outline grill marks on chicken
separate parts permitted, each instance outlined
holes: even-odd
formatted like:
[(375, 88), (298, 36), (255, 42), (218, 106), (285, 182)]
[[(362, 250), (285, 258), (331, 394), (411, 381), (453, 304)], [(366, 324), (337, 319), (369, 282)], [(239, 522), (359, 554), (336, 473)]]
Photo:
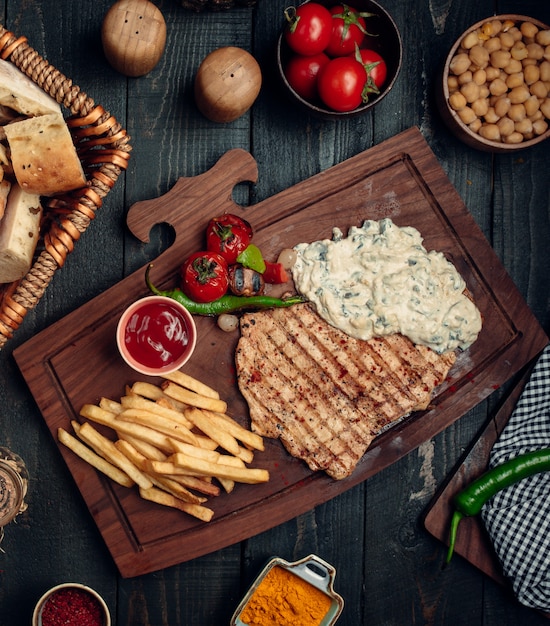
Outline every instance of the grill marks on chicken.
[(264, 436), (280, 439), (290, 454), (305, 461), (312, 470), (325, 470), (332, 478), (341, 479), (350, 475), (372, 441), (382, 428), (413, 411), (428, 407), (433, 389), (445, 379), (456, 358), (454, 353), (439, 355), (427, 348), (416, 346), (400, 334), (367, 341), (355, 340), (322, 320), (308, 304), (288, 308), (245, 314), (241, 321), (241, 336), (235, 353), (239, 387), (249, 406), (253, 430)]

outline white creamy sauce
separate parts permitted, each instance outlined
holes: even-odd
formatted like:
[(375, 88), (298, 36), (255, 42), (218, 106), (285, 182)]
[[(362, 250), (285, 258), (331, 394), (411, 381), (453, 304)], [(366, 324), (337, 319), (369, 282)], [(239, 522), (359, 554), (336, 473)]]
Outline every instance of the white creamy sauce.
[(421, 233), (411, 227), (399, 227), (387, 218), (379, 221), (366, 220), (361, 227), (351, 227), (346, 238), (338, 228), (333, 229), (333, 239), (295, 245), (297, 259), (291, 271), (297, 290), (314, 304), (319, 314), (329, 323), (355, 338), (364, 340), (396, 333), (404, 334), (416, 344), (425, 345), (440, 353), (458, 348), (466, 349), (475, 341), (481, 329), (481, 316), (478, 309), (464, 293), (466, 284), (456, 269), (441, 252), (425, 250)]

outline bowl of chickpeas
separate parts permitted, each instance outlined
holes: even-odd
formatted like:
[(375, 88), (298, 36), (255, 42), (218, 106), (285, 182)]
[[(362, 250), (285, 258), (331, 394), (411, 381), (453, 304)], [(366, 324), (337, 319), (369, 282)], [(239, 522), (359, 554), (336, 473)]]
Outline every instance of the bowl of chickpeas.
[(508, 152), (527, 148), (550, 137), (550, 27), (536, 19), (514, 14), (491, 17), (476, 23), (458, 38), (447, 56), (436, 95), (443, 120), (454, 135), (469, 146), (487, 152)]

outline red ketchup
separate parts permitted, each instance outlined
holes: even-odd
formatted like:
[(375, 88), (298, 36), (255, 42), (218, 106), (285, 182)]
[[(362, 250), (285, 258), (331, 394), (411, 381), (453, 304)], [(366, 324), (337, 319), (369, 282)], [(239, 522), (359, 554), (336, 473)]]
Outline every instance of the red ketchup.
[(131, 357), (141, 365), (151, 368), (160, 369), (168, 366), (178, 360), (186, 350), (190, 337), (185, 320), (176, 308), (169, 303), (153, 303), (149, 302), (138, 308), (130, 317), (125, 329), (124, 342)]

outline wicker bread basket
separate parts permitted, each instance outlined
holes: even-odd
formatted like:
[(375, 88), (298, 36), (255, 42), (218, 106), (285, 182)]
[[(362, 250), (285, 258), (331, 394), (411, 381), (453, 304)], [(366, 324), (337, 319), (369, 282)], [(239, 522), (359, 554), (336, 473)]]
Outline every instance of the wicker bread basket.
[(37, 305), (57, 270), (62, 267), (68, 254), (73, 250), (75, 243), (85, 231), (119, 176), (127, 167), (131, 149), (127, 133), (112, 116), (83, 92), (28, 45), (26, 37), (17, 37), (0, 25), (0, 58), (11, 62), (60, 104), (65, 106), (71, 114), (66, 120), (86, 175), (87, 186), (73, 192), (43, 200), (45, 219), (31, 269), (24, 278), (14, 283), (0, 285), (0, 349), (2, 349), (22, 322), (27, 312)]

